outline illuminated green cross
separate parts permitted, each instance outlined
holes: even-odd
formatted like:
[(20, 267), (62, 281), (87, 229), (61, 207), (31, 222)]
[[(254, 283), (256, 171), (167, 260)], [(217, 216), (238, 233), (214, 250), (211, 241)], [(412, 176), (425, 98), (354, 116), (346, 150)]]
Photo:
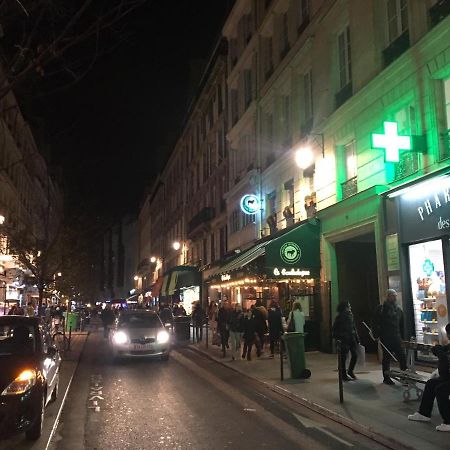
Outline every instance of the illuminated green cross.
[(399, 162), (399, 150), (411, 150), (411, 136), (398, 136), (398, 126), (396, 122), (384, 122), (384, 130), (385, 134), (378, 134), (372, 133), (371, 138), (372, 148), (381, 149), (385, 149), (385, 162)]

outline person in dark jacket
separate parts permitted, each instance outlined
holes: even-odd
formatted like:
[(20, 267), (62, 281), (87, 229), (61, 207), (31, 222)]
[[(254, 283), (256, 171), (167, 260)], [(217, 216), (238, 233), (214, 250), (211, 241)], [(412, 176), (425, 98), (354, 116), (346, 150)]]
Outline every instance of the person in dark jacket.
[(217, 317), (218, 329), (221, 339), (222, 357), (226, 357), (226, 351), (229, 347), (228, 341), (229, 339), (229, 335), (231, 316), (231, 312), (229, 304), (227, 301), (224, 301), (220, 308), (219, 308)]
[(255, 341), (257, 352), (257, 357), (261, 356), (264, 345), (264, 336), (267, 328), (266, 321), (267, 316), (265, 315), (267, 311), (262, 305), (261, 301), (257, 300), (255, 304), (251, 306), (251, 311), (255, 326), (256, 336), (257, 334), (257, 340)]
[[(428, 422), (430, 421), (434, 400), (436, 397), (439, 411), (443, 420), (442, 424), (436, 427), (436, 431), (450, 432), (450, 344), (445, 345), (437, 345), (433, 347), (432, 352), (438, 359), (438, 376), (430, 378), (426, 383), (418, 412), (408, 416), (408, 419), (413, 421)], [(445, 328), (448, 340), (450, 340), (450, 322)]]
[(269, 305), (268, 316), (268, 327), (269, 331), (270, 351), (270, 357), (274, 357), (275, 345), (279, 344), (280, 337), (283, 333), (282, 317), (282, 313), (280, 308), (278, 304), (274, 301)]
[(236, 303), (233, 310), (231, 311), (230, 320), (230, 328), (231, 348), (232, 360), (234, 361), (236, 358), (236, 356), (239, 356), (241, 335), (243, 331), (242, 326), (243, 314), (241, 305), (238, 303)]
[(242, 323), (243, 335), (244, 343), (242, 357), (244, 359), (251, 360), (251, 353), (253, 344), (256, 342), (256, 328), (255, 319), (251, 309), (245, 313), (244, 312), (244, 317)]
[(203, 337), (203, 326), (205, 322), (206, 318), (206, 314), (200, 302), (201, 301), (197, 301), (194, 306), (193, 310), (192, 311), (192, 322), (195, 329), (195, 334), (197, 342), (201, 342)]
[[(394, 289), (388, 289), (386, 299), (383, 304), (379, 305), (375, 312), (372, 331), (374, 339), (379, 339), (384, 346), (398, 359), (401, 370), (406, 370), (406, 356), (404, 351), (401, 346), (402, 338), (404, 334), (404, 324), (403, 311), (396, 305), (397, 294)], [(382, 363), (383, 379), (383, 383), (390, 385), (394, 385), (394, 381), (389, 376), (390, 368), (391, 356), (382, 345), (383, 356)]]
[[(348, 301), (343, 301), (338, 304), (337, 311), (338, 313), (333, 324), (332, 331), (333, 337), (341, 342), (341, 363), (342, 379), (345, 381), (350, 381), (350, 379), (357, 379), (354, 373), (354, 369), (357, 361), (357, 346), (359, 343), (359, 337), (355, 326), (354, 319), (351, 309), (351, 306)], [(346, 360), (349, 351), (350, 351), (351, 357), (348, 370), (346, 368)]]

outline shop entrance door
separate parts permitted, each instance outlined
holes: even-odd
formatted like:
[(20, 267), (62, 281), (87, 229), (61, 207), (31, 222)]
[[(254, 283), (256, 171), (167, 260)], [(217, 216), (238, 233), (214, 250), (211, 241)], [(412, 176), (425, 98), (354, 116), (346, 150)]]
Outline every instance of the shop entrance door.
[(344, 241), (336, 243), (336, 252), (338, 272), (339, 301), (348, 300), (351, 304), (357, 329), (362, 343), (365, 347), (367, 353), (377, 353), (377, 346), (372, 340), (362, 323), (364, 321), (371, 327), (374, 311), (379, 303), (378, 292), (378, 280), (375, 243), (375, 238), (373, 232)]

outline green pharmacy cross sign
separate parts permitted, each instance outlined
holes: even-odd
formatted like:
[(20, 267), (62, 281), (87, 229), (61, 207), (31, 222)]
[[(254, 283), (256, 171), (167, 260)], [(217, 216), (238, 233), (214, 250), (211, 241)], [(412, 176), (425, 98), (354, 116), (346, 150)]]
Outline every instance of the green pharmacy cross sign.
[(430, 259), (426, 259), (422, 267), (423, 270), (425, 274), (429, 277), (433, 274), (434, 270), (434, 265)]
[(384, 134), (371, 133), (371, 142), (372, 148), (379, 149), (385, 149), (385, 162), (399, 162), (399, 150), (412, 150), (411, 136), (402, 136), (398, 135), (398, 126), (396, 122), (390, 122), (384, 121)]

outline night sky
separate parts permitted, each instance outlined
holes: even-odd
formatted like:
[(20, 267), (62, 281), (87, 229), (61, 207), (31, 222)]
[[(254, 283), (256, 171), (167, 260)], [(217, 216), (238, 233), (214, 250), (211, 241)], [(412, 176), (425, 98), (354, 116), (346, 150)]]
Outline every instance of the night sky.
[(125, 21), (125, 41), (113, 51), (100, 57), (91, 71), (77, 85), (46, 98), (52, 138), (52, 160), (61, 166), (69, 207), (81, 207), (105, 217), (138, 212), (139, 203), (143, 198), (145, 187), (150, 185), (163, 164), (165, 154), (178, 135), (188, 100), (190, 61), (207, 60), (219, 35), (230, 2), (226, 0), (149, 1)]

